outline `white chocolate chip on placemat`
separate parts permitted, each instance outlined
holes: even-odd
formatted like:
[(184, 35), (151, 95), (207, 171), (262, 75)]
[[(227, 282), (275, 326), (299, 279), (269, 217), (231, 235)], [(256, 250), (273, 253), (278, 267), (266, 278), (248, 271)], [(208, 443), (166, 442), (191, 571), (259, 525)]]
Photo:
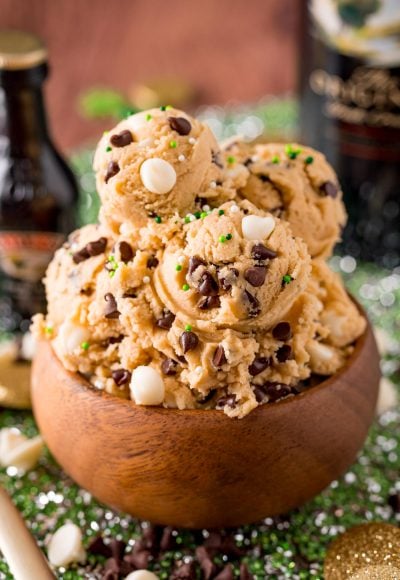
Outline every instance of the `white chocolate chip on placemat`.
[(86, 558), (86, 553), (82, 544), (82, 533), (78, 526), (72, 523), (66, 523), (55, 532), (50, 541), (48, 547), (48, 557), (51, 564), (57, 567), (63, 566), (67, 566), (75, 562), (84, 562)]

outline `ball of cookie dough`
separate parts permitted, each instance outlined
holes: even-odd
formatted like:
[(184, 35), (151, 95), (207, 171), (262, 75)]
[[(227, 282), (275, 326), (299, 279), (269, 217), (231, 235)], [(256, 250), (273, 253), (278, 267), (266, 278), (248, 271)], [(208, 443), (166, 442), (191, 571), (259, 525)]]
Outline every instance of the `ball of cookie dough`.
[(195, 321), (199, 328), (212, 331), (215, 327), (227, 327), (245, 331), (261, 327), (267, 329), (277, 322), (288, 311), (295, 299), (306, 287), (310, 273), (310, 257), (303, 241), (293, 236), (288, 224), (270, 214), (260, 211), (248, 202), (234, 203), (228, 202), (184, 226), (184, 237), (177, 238), (165, 250), (154, 278), (155, 288), (160, 298), (170, 311), (182, 319)]
[[(225, 148), (224, 153), (228, 170), (238, 191), (238, 197), (247, 199), (261, 209), (268, 211), (284, 220), (289, 222), (294, 235), (301, 237), (306, 243), (312, 258), (330, 256), (335, 245), (340, 239), (342, 229), (346, 222), (346, 214), (342, 199), (342, 193), (335, 173), (322, 154), (308, 147), (273, 143), (267, 144), (251, 144), (232, 140)], [(244, 178), (244, 169), (248, 175)]]
[(183, 215), (193, 209), (196, 197), (214, 197), (221, 193), (222, 175), (222, 164), (218, 145), (210, 129), (203, 123), (178, 110), (168, 107), (164, 107), (132, 115), (122, 121), (110, 131), (104, 134), (97, 147), (94, 159), (97, 187), (102, 203), (100, 218), (117, 234), (122, 223), (135, 228), (144, 226), (149, 217), (162, 220), (177, 213)]

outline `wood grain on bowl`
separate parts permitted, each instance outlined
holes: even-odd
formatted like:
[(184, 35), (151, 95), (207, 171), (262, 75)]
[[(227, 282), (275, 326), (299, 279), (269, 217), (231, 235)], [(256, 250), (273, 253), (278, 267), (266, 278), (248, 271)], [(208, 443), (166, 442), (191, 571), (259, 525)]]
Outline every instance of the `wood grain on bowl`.
[(253, 522), (267, 516), (282, 513), (302, 504), (317, 494), (343, 473), (354, 460), (364, 441), (374, 416), (379, 380), (379, 357), (372, 331), (369, 325), (366, 332), (358, 341), (354, 353), (340, 372), (322, 383), (295, 397), (258, 407), (242, 420), (229, 418), (218, 410), (177, 410), (136, 406), (133, 402), (119, 399), (91, 388), (83, 378), (65, 370), (53, 352), (49, 343), (41, 343), (33, 367), (32, 397), (35, 416), (41, 431), (51, 451), (68, 474), (101, 501), (130, 514), (156, 523), (195, 528), (231, 526)]

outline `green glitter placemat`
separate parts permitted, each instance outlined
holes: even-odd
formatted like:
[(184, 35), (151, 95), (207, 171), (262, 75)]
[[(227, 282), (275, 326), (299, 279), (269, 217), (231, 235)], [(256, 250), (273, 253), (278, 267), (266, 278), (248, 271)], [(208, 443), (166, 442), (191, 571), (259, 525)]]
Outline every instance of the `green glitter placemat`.
[[(303, 507), (283, 516), (267, 519), (257, 524), (236, 529), (232, 532), (235, 542), (244, 549), (244, 555), (231, 561), (238, 578), (240, 561), (244, 561), (255, 578), (292, 579), (322, 578), (323, 563), (327, 547), (334, 537), (353, 525), (369, 521), (382, 521), (400, 524), (400, 514), (396, 514), (388, 503), (389, 494), (400, 490), (400, 412), (394, 410), (385, 412), (373, 425), (367, 441), (356, 462), (340, 480), (332, 483), (329, 488)], [(41, 546), (45, 546), (46, 538), (68, 519), (83, 529), (85, 546), (100, 533), (105, 536), (126, 540), (130, 549), (147, 524), (113, 511), (93, 499), (89, 493), (76, 486), (60, 469), (46, 451), (37, 468), (20, 478), (16, 478), (13, 467), (0, 471), (0, 483), (8, 490)], [(392, 353), (385, 356), (382, 367), (385, 372), (400, 387), (398, 346), (400, 338), (400, 271), (384, 272), (371, 266), (357, 266), (351, 257), (337, 258), (332, 259), (332, 267), (342, 271), (348, 285), (367, 309), (372, 320), (386, 331), (393, 341)], [(200, 535), (189, 531), (175, 530), (173, 534), (176, 548), (165, 552), (149, 564), (161, 579), (167, 579), (178, 562), (195, 556), (195, 549), (207, 535), (206, 530)], [(17, 426), (29, 437), (37, 432), (31, 413), (7, 411), (0, 412), (0, 427)], [(90, 578), (101, 578), (102, 561), (90, 555), (87, 566), (58, 571), (58, 577), (67, 579)], [(12, 578), (4, 561), (0, 561), (0, 578)], [(220, 556), (221, 564), (227, 558)]]

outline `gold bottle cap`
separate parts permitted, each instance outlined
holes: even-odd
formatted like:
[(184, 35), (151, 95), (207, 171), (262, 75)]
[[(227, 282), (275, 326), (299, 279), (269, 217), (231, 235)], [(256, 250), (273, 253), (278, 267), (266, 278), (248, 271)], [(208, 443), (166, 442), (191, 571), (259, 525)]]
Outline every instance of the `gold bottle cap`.
[(19, 70), (33, 67), (43, 63), (47, 60), (47, 50), (42, 41), (37, 37), (29, 33), (15, 30), (0, 30), (0, 69), (7, 70)]

